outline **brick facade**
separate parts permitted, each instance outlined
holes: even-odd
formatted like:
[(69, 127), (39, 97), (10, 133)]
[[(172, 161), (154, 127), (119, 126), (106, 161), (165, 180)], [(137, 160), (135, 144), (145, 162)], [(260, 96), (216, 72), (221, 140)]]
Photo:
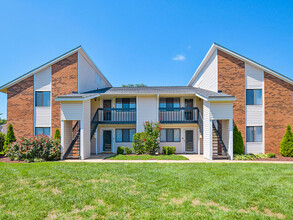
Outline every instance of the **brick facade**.
[(7, 124), (11, 123), (13, 125), (14, 131), (16, 137), (21, 136), (33, 136), (34, 132), (33, 130), (34, 126), (34, 75), (27, 78), (8, 88), (7, 93)]
[(293, 125), (293, 99), (292, 93), (293, 89), (293, 85), (290, 84), (268, 73), (264, 73), (264, 86), (265, 120), (265, 153), (280, 153), (280, 143), (282, 138), (286, 131), (286, 126), (289, 124)]
[(60, 102), (56, 101), (55, 100), (56, 97), (78, 91), (78, 53), (76, 53), (52, 65), (52, 92), (51, 90), (52, 96), (52, 111), (51, 109), (52, 115), (52, 132), (51, 130), (52, 136), (54, 133), (56, 128), (60, 129), (61, 125), (60, 116)]
[(222, 90), (222, 92), (234, 96), (238, 99), (233, 103), (233, 109), (234, 109), (233, 113), (234, 125), (237, 125), (238, 129), (241, 131), (244, 143), (245, 143), (245, 85), (245, 63), (242, 61), (228, 54), (219, 50), (217, 51), (218, 67), (218, 90)]

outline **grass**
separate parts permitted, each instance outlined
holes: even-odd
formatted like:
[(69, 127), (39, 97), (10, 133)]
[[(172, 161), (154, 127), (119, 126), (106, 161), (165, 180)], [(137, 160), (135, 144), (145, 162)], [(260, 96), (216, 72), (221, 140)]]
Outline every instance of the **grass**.
[(124, 155), (120, 154), (118, 155), (109, 156), (109, 157), (105, 159), (116, 160), (187, 160), (189, 159), (181, 155)]
[(0, 163), (0, 219), (85, 219), (93, 218), (100, 219), (185, 219), (273, 219), (282, 218), (293, 219), (292, 207), (293, 203), (293, 166), (289, 164), (273, 164), (207, 163), (185, 164), (133, 163), (78, 163), (44, 162), (42, 163), (18, 164), (10, 164)]

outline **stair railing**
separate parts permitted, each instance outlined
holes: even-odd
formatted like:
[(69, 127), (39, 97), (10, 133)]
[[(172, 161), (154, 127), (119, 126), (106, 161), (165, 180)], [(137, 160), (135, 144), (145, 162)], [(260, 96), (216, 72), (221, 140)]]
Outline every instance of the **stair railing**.
[(73, 137), (72, 141), (64, 154), (64, 156), (62, 157), (66, 158), (68, 156), (76, 142), (80, 134), (80, 123), (78, 120), (73, 127), (72, 129)]
[(219, 132), (214, 123), (213, 121), (212, 125), (213, 123), (213, 127), (216, 132), (217, 135), (222, 147), (223, 148), (225, 153), (226, 153), (229, 158), (230, 158), (230, 154), (229, 156), (228, 151), (223, 141)]

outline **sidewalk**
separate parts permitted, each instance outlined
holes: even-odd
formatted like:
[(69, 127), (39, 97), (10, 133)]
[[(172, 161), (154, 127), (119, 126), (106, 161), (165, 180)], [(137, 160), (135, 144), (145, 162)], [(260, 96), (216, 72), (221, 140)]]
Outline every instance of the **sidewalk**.
[(70, 159), (61, 161), (64, 162), (83, 162), (104, 163), (266, 163), (287, 164), (292, 164), (293, 166), (293, 161), (251, 161), (231, 160), (209, 160), (204, 158), (203, 155), (187, 154), (178, 154), (186, 157), (190, 160), (110, 160), (104, 159), (114, 154), (98, 154), (100, 155), (91, 156), (90, 158), (83, 160), (78, 160)]

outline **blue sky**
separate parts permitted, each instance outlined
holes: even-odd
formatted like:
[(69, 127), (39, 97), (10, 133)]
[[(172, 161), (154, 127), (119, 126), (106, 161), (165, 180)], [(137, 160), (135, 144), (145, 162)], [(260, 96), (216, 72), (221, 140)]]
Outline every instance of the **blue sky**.
[[(293, 79), (293, 69), (292, 65), (293, 55), (293, 3), (289, 1), (206, 1), (168, 1), (160, 0), (152, 1), (148, 0), (142, 1), (64, 1), (44, 1), (1, 1), (0, 16), (0, 34), (1, 48), (0, 61), (1, 85), (77, 46), (82, 45), (94, 62), (113, 85), (118, 86), (129, 83), (144, 83), (150, 86), (159, 85), (186, 85), (212, 44), (216, 42), (275, 70)], [(6, 95), (0, 94), (0, 111), (6, 118)]]

